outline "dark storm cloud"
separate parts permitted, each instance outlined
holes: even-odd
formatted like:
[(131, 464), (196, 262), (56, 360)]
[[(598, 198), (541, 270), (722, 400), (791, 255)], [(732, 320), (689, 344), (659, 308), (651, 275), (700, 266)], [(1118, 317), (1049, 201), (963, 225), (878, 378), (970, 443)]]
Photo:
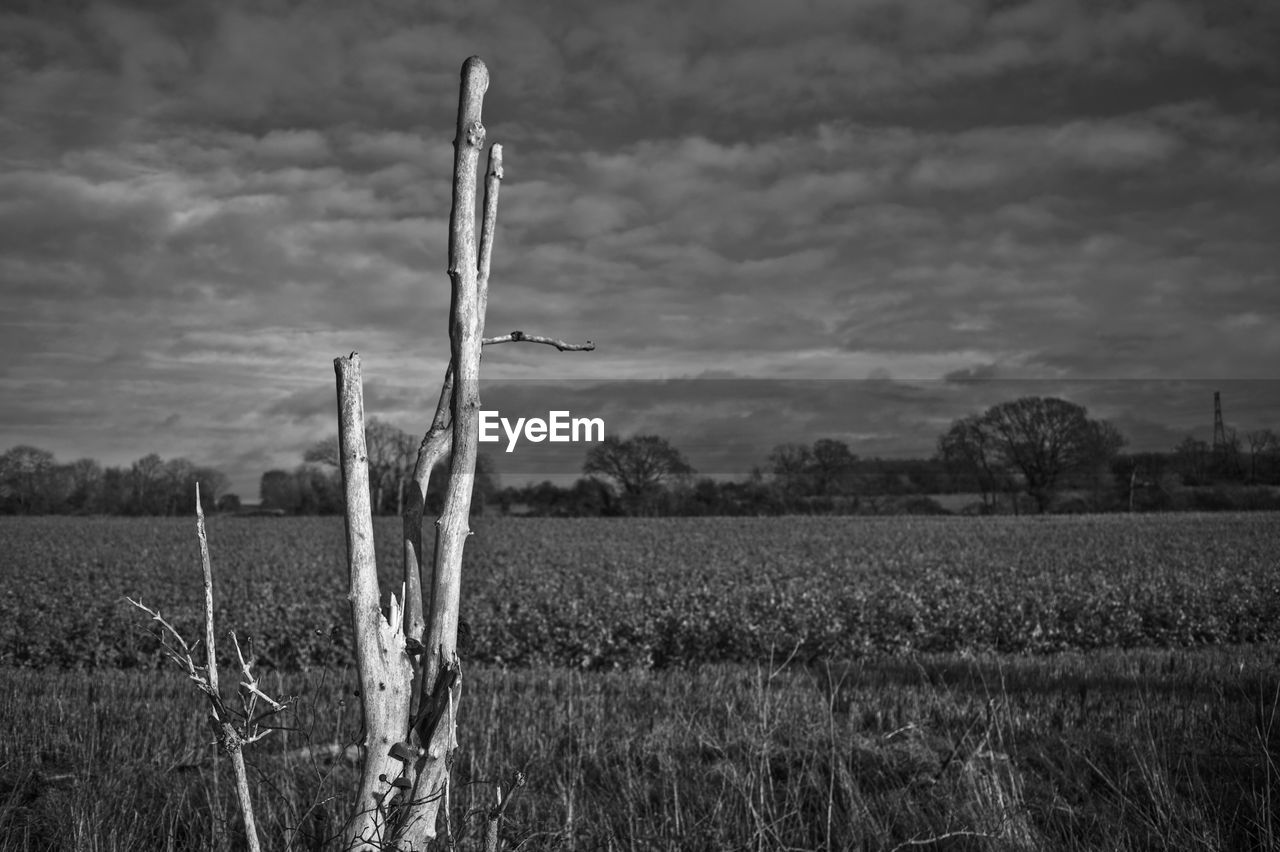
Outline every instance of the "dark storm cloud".
[[(1280, 381), (1239, 381), (994, 379), (987, 368), (944, 380), (900, 381), (888, 377), (845, 381), (701, 378), (658, 381), (485, 382), (481, 405), (515, 424), (519, 418), (549, 418), (551, 411), (565, 412), (563, 418), (601, 418), (607, 434), (625, 437), (656, 433), (672, 441), (701, 475), (746, 476), (757, 466), (766, 467), (769, 453), (781, 443), (809, 444), (821, 437), (844, 441), (863, 457), (933, 454), (938, 437), (957, 419), (982, 412), (993, 405), (1023, 396), (1056, 396), (1084, 406), (1091, 417), (1113, 422), (1137, 449), (1170, 448), (1189, 435), (1205, 436), (1212, 426), (1213, 391), (1222, 392), (1232, 427), (1242, 432), (1261, 427), (1280, 404)], [(521, 478), (568, 478), (580, 472), (588, 445), (517, 442), (510, 452), (507, 434), (498, 429), (499, 442), (482, 445), (501, 472)]]
[(999, 372), (998, 367), (994, 364), (984, 364), (952, 371), (943, 376), (944, 381), (951, 382), (961, 382), (992, 379), (997, 377)]
[[(721, 468), (770, 443), (744, 424), (769, 421), (790, 441), (842, 435), (867, 453), (926, 452), (947, 421), (1014, 388), (989, 380), (1270, 377), (1280, 351), (1280, 280), (1271, 223), (1280, 218), (1280, 32), (1266, 4), (1044, 0), (1020, 3), (837, 0), (620, 4), (297, 3), (46, 4), (0, 15), (0, 288), (0, 444), (45, 440), (61, 455), (127, 460), (155, 450), (225, 465), (249, 494), (263, 465), (293, 466), (302, 447), (331, 431), (333, 356), (359, 349), (377, 412), (413, 432), (430, 413), (447, 349), (446, 238), (459, 65), (468, 53), (484, 55), (492, 71), (485, 124), (507, 152), (488, 326), (597, 341), (596, 353), (558, 353), (542, 347), (499, 347), (485, 354), (486, 376), (613, 380), (716, 374), (778, 380), (774, 385), (724, 384), (711, 396), (681, 388), (588, 396), (629, 432), (679, 430)], [(787, 383), (811, 378), (859, 387), (856, 407), (796, 396)], [(1135, 435), (1166, 442), (1158, 421), (1124, 412), (1123, 397), (1110, 404)]]
[(266, 416), (284, 418), (296, 423), (336, 414), (336, 395), (328, 388), (314, 387), (292, 393), (268, 405), (263, 412)]

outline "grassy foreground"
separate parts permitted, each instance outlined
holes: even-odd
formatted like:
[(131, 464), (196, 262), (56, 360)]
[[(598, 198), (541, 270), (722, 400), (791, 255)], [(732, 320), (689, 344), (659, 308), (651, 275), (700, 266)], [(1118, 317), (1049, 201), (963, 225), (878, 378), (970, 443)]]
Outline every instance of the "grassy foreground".
[[(494, 780), (522, 768), (529, 778), (509, 810), (503, 833), (507, 849), (870, 849), (1166, 849), (1237, 850), (1280, 848), (1280, 723), (1276, 646), (1247, 646), (1189, 650), (1133, 650), (1032, 657), (933, 655), (867, 660), (831, 670), (743, 665), (597, 673), (547, 668), (511, 671), (474, 666), (466, 671), (451, 825), (461, 848), (479, 848), (478, 824), (467, 810), (492, 803)], [(0, 671), (0, 766), (0, 849), (219, 850), (243, 848), (228, 762), (215, 759), (198, 697), (177, 671)], [(350, 699), (354, 673), (334, 670), (267, 675), (267, 691), (298, 696), (281, 730), (247, 751), (265, 849), (316, 849), (342, 825), (356, 768), (341, 751), (358, 737), (358, 706)]]

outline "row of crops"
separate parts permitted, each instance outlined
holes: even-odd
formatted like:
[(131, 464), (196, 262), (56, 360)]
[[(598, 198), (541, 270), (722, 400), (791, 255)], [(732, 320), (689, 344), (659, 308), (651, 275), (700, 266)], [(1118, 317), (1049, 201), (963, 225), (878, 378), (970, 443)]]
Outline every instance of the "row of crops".
[[(1242, 515), (1023, 518), (478, 519), (466, 553), (462, 614), (472, 636), (465, 658), (514, 666), (550, 664), (588, 668), (657, 667), (698, 663), (917, 651), (1050, 652), (1071, 649), (1280, 641), (1280, 524), (1276, 515)], [(122, 600), (126, 594), (157, 608), (190, 639), (201, 634), (202, 596), (194, 522), (168, 519), (0, 518), (0, 665), (124, 668), (156, 665), (162, 657), (145, 615)], [(344, 532), (341, 518), (212, 518), (208, 525), (215, 572), (217, 626), (250, 641), (262, 665), (295, 668), (349, 664), (352, 657), (345, 589)], [(399, 591), (398, 519), (379, 519), (377, 544), (384, 589)]]

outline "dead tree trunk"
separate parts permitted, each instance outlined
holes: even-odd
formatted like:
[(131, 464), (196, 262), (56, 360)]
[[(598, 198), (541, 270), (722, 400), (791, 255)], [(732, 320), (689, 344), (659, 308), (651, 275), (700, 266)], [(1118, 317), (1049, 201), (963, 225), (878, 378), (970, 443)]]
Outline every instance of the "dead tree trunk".
[(340, 455), (344, 490), (349, 576), (349, 591), (360, 694), (365, 733), (363, 765), (354, 816), (348, 827), (348, 849), (381, 849), (380, 839), (386, 836), (387, 807), (398, 790), (405, 758), (394, 747), (403, 740), (409, 714), (412, 668), (400, 619), (400, 602), (392, 595), (390, 620), (382, 616), (376, 566), (365, 435), (360, 358), (355, 352), (349, 357), (334, 360), (338, 383)]
[[(486, 179), (482, 233), (477, 247), (474, 212), (478, 156), (486, 138), (480, 115), (489, 75), (482, 60), (473, 56), (464, 63), (456, 132), (448, 270), (451, 282), (450, 359), (435, 413), (421, 444), (403, 516), (404, 583), (398, 600), (393, 593), (389, 618), (382, 616), (374, 555), (359, 355), (336, 359), (342, 469), (346, 505), (351, 604), (366, 738), (356, 809), (344, 837), (344, 849), (423, 850), (436, 835), (440, 812), (448, 815), (449, 776), (462, 683), (462, 667), (456, 649), (463, 551), (467, 537), (477, 455), (480, 355), (483, 344), (524, 341), (551, 344), (562, 350), (590, 350), (594, 344), (574, 345), (517, 331), (487, 340), (483, 336), (489, 271), (502, 166), (501, 145), (491, 145)], [(452, 456), (443, 514), (435, 523), (435, 559), (429, 567), (423, 554), (425, 501), (432, 468), (449, 452)]]
[(449, 269), (453, 295), (449, 328), (454, 379), (451, 405), (453, 444), (449, 479), (442, 515), (437, 523), (436, 550), (421, 662), (416, 717), (408, 734), (419, 753), (414, 765), (416, 780), (408, 812), (393, 838), (397, 845), (417, 846), (434, 837), (437, 815), (448, 796), (448, 760), (457, 745), (455, 730), (456, 714), (461, 695), (461, 672), (456, 647), (462, 559), (466, 538), (470, 535), (469, 520), (477, 445), (477, 422), (479, 406), (479, 372), (483, 325), (480, 309), (474, 209), (477, 165), (486, 132), (481, 122), (482, 99), (488, 85), (488, 73), (482, 61), (473, 57), (464, 64), (455, 142), (453, 201), (450, 222)]

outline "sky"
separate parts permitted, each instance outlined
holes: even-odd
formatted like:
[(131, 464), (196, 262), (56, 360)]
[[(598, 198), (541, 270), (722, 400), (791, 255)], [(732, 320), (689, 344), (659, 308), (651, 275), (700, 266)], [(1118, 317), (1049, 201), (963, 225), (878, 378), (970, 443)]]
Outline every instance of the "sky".
[[(467, 56), (480, 55), (491, 72), (483, 123), (505, 154), (486, 333), (520, 330), (598, 346), (592, 353), (516, 344), (486, 348), (483, 398), (604, 419), (610, 434), (663, 434), (703, 473), (743, 473), (778, 443), (844, 439), (859, 456), (927, 456), (950, 421), (1020, 395), (1061, 396), (1118, 425), (1134, 449), (1168, 449), (1187, 434), (1210, 440), (1214, 389), (1231, 428), (1280, 427), (1280, 5), (1273, 0), (1120, 2), (933, 0), (486, 3), (388, 2), (37, 2), (4, 4), (0, 34), (0, 448), (33, 443), (68, 461), (83, 456), (122, 465), (151, 452), (219, 467), (250, 501), (265, 469), (297, 465), (306, 446), (337, 432), (333, 358), (358, 350), (363, 361), (367, 412), (417, 435), (427, 427), (447, 358), (447, 231), (459, 73)], [(575, 473), (585, 449), (575, 446), (554, 464)], [(495, 447), (498, 473), (520, 465)]]

